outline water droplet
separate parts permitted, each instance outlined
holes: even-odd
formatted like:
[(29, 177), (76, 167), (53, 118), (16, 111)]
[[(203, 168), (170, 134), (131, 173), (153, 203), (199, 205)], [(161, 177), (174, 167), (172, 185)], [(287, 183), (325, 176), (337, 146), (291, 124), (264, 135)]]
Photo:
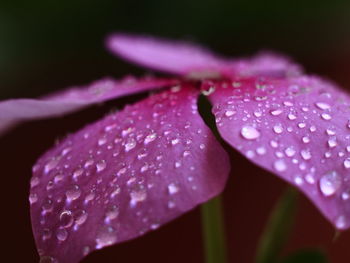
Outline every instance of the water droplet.
[(54, 178), (54, 182), (57, 184), (58, 183), (64, 179), (64, 175), (62, 173), (58, 173)]
[(130, 193), (130, 199), (131, 197), (130, 203), (131, 207), (133, 207), (137, 205), (137, 203), (142, 202), (147, 198), (147, 192), (143, 189), (137, 189), (139, 190), (135, 190)]
[(96, 165), (96, 171), (99, 172), (103, 171), (106, 167), (106, 161), (104, 160), (99, 161)]
[(305, 128), (306, 126), (306, 124), (302, 122), (300, 123), (298, 123), (298, 127), (301, 128)]
[(171, 182), (168, 186), (168, 190), (169, 194), (172, 194), (170, 195), (177, 193), (179, 190), (178, 186), (176, 184), (172, 183)]
[(144, 144), (149, 144), (149, 143), (154, 141), (156, 139), (157, 135), (156, 133), (153, 133), (147, 136), (146, 137), (144, 141)]
[(126, 173), (127, 169), (124, 167), (125, 168), (121, 168), (117, 173), (117, 176), (120, 176)]
[(345, 201), (350, 199), (350, 189), (346, 190), (341, 194), (342, 201), (343, 199)]
[(176, 161), (175, 164), (175, 168), (178, 168), (182, 166), (180, 165), (182, 165), (180, 161)]
[(288, 119), (291, 120), (295, 120), (297, 117), (295, 114), (291, 113), (288, 114)]
[(81, 209), (77, 210), (74, 214), (75, 222), (75, 224), (80, 225), (84, 224), (86, 222), (88, 215), (88, 214), (85, 210)]
[(35, 177), (32, 177), (30, 182), (31, 188), (33, 188), (39, 184), (40, 183), (40, 179), (38, 177), (34, 176)]
[(320, 189), (324, 196), (331, 196), (335, 194), (341, 186), (342, 183), (341, 178), (336, 171), (330, 171), (322, 176), (319, 182)]
[(255, 128), (251, 126), (244, 126), (243, 128), (242, 126), (241, 133), (242, 137), (248, 140), (254, 140), (258, 138), (259, 138), (260, 134), (260, 132)]
[(276, 116), (280, 115), (283, 111), (284, 110), (278, 109), (274, 109), (276, 110), (272, 110), (270, 111), (271, 115)]
[(259, 146), (256, 150), (257, 154), (262, 155), (266, 154), (266, 148), (262, 146), (260, 148)]
[(315, 132), (317, 128), (315, 126), (311, 126), (309, 129), (311, 132)]
[(225, 115), (226, 117), (230, 117), (234, 115), (236, 112), (232, 110), (227, 110), (226, 112), (225, 110)]
[(322, 102), (316, 102), (315, 104), (317, 108), (322, 109), (320, 110), (325, 110), (330, 109), (330, 105), (326, 103)]
[(79, 176), (80, 177), (83, 173), (85, 171), (81, 168), (76, 169), (73, 173), (73, 179), (77, 180)]
[(259, 110), (255, 111), (254, 112), (254, 116), (258, 118), (262, 116), (262, 112)]
[(61, 212), (59, 219), (60, 217), (60, 226), (63, 228), (67, 228), (71, 227), (73, 223), (73, 219), (72, 212), (69, 210), (63, 210), (65, 211)]
[(311, 153), (309, 149), (302, 149), (300, 153), (303, 159), (306, 160), (310, 160), (312, 156), (311, 157)]
[(67, 239), (68, 235), (68, 234), (67, 230), (63, 228), (59, 228), (58, 230), (57, 228), (56, 234), (56, 238), (60, 241), (65, 241)]
[(119, 214), (119, 210), (117, 206), (116, 205), (112, 205), (114, 206), (109, 207), (106, 212), (106, 216), (105, 214), (106, 220), (107, 222), (113, 220), (117, 218)]
[(289, 101), (287, 101), (283, 102), (284, 105), (288, 107), (292, 107), (294, 104), (293, 103)]
[(174, 145), (178, 144), (180, 141), (177, 137), (176, 139), (171, 140), (171, 144)]
[(43, 212), (47, 213), (52, 211), (53, 209), (53, 203), (51, 199), (47, 199), (43, 202), (42, 207)]
[(51, 230), (47, 228), (45, 228), (44, 230), (43, 228), (42, 239), (43, 241), (47, 240), (51, 238), (52, 234)]
[(125, 151), (127, 152), (135, 148), (136, 146), (136, 141), (133, 139), (129, 139), (127, 143), (126, 143), (124, 147), (125, 147)]
[(336, 137), (332, 137), (328, 139), (328, 146), (331, 148), (333, 148), (337, 146), (337, 144)]
[(327, 135), (331, 135), (329, 136), (334, 135), (337, 133), (333, 130), (334, 129), (329, 128), (327, 129), (326, 130)]
[(345, 229), (347, 224), (347, 221), (345, 216), (342, 215), (340, 216), (336, 219), (335, 224), (338, 229)]
[(214, 92), (215, 91), (215, 87), (213, 86), (208, 86), (210, 87), (206, 87), (206, 88), (201, 90), (202, 94), (206, 96), (208, 96)]
[(286, 170), (287, 168), (287, 166), (284, 160), (280, 159), (274, 162), (274, 169), (279, 172), (282, 172)]
[(146, 164), (142, 166), (140, 170), (141, 173), (146, 172), (148, 170), (149, 166), (150, 165)]
[(56, 158), (51, 160), (45, 165), (44, 169), (44, 173), (47, 174), (57, 166), (59, 162), (59, 160), (60, 159)]
[(90, 193), (86, 195), (85, 200), (86, 204), (87, 203), (91, 201), (95, 198), (95, 194), (92, 190)]
[(295, 155), (296, 151), (293, 147), (289, 147), (285, 149), (285, 152), (286, 156), (291, 157), (293, 157)]
[(112, 244), (116, 242), (117, 238), (114, 228), (110, 226), (103, 226), (99, 231), (97, 234), (96, 239), (96, 249), (100, 249), (106, 246), (112, 245)]
[(110, 196), (112, 197), (110, 198), (113, 198), (119, 194), (121, 190), (119, 186), (117, 186), (112, 192)]
[(310, 184), (314, 184), (316, 180), (315, 179), (314, 175), (310, 174), (308, 174), (305, 176), (305, 180)]
[(274, 132), (278, 134), (282, 133), (283, 131), (283, 126), (280, 124), (276, 124), (273, 128)]
[(38, 201), (38, 197), (36, 193), (31, 193), (29, 196), (29, 200), (30, 204), (33, 204), (37, 202)]
[(102, 139), (101, 137), (98, 141), (98, 145), (100, 146), (104, 145), (107, 141), (107, 140), (104, 136)]
[(304, 182), (303, 178), (300, 176), (296, 176), (294, 179), (295, 184), (299, 186), (303, 184)]
[(343, 163), (343, 164), (346, 169), (349, 169), (350, 167), (350, 157), (349, 157), (345, 159)]
[(304, 143), (309, 143), (310, 141), (310, 137), (306, 136), (302, 137), (303, 144)]
[(81, 194), (81, 189), (80, 191), (79, 186), (75, 185), (72, 185), (66, 192), (66, 196), (68, 201), (72, 201), (77, 199), (79, 198)]
[(205, 144), (200, 144), (200, 146), (199, 146), (201, 150), (205, 149)]
[(330, 115), (327, 113), (322, 113), (321, 115), (322, 119), (327, 120), (331, 120), (332, 119), (331, 115)]

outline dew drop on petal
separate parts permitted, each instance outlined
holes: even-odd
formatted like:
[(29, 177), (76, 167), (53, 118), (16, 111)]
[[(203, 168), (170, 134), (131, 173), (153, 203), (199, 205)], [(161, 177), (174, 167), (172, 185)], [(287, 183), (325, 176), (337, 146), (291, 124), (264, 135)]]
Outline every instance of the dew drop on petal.
[(281, 124), (276, 124), (273, 128), (273, 129), (275, 133), (279, 134), (283, 132), (283, 128)]
[(349, 157), (345, 159), (343, 163), (343, 164), (346, 169), (349, 169), (350, 167), (350, 157)]
[(336, 147), (337, 146), (337, 142), (336, 137), (333, 137), (329, 138), (328, 142), (327, 142), (329, 147), (332, 148)]
[(59, 228), (58, 230), (57, 228), (56, 234), (56, 238), (60, 241), (65, 241), (67, 239), (68, 235), (68, 234), (67, 230), (63, 228)]
[(346, 217), (342, 215), (340, 216), (336, 219), (335, 224), (338, 229), (345, 229), (346, 227), (347, 222), (346, 221)]
[(77, 199), (79, 198), (81, 194), (81, 190), (80, 190), (79, 186), (76, 185), (72, 185), (66, 192), (66, 196), (68, 201), (72, 201)]
[(99, 172), (103, 171), (106, 167), (106, 161), (104, 160), (99, 161), (96, 165), (96, 171)]
[(36, 193), (31, 193), (29, 196), (29, 200), (30, 204), (33, 204), (37, 202), (38, 201), (38, 197)]
[(103, 226), (99, 231), (97, 234), (96, 239), (96, 249), (100, 249), (106, 246), (111, 245), (116, 242), (117, 238), (117, 236), (113, 227), (109, 226)]
[(332, 119), (331, 115), (330, 115), (327, 113), (322, 113), (321, 115), (322, 119), (327, 120), (331, 120)]
[(127, 152), (135, 148), (136, 146), (136, 141), (133, 139), (129, 139), (131, 140), (128, 140), (124, 147), (125, 147), (125, 151)]
[(84, 224), (86, 221), (88, 217), (88, 213), (84, 210), (80, 209), (81, 210), (77, 210), (74, 214), (75, 222), (75, 224), (80, 225)]
[(274, 162), (274, 169), (279, 172), (282, 172), (286, 170), (287, 168), (287, 166), (284, 160), (282, 159), (280, 159)]
[(323, 195), (326, 196), (331, 196), (335, 194), (339, 189), (340, 188), (342, 183), (341, 178), (337, 172), (335, 171), (330, 171), (322, 176), (319, 182), (320, 189)]
[(255, 128), (251, 126), (244, 126), (243, 128), (242, 126), (241, 133), (242, 137), (248, 140), (254, 140), (260, 137), (260, 132)]
[(275, 110), (271, 110), (270, 113), (271, 115), (276, 116), (280, 115), (283, 111), (281, 109), (277, 109)]
[(112, 205), (114, 206), (109, 207), (106, 212), (106, 220), (109, 221), (113, 220), (117, 218), (119, 214), (119, 210), (117, 206), (116, 205)]
[(153, 133), (147, 136), (146, 137), (144, 141), (144, 144), (148, 144), (156, 139), (157, 135), (156, 133)]
[(291, 157), (293, 157), (295, 155), (296, 151), (293, 147), (289, 147), (285, 149), (285, 152), (286, 156)]
[(168, 190), (169, 194), (172, 194), (170, 195), (177, 193), (179, 190), (178, 186), (176, 184), (172, 183), (171, 182), (168, 186)]
[(72, 226), (73, 222), (73, 218), (72, 213), (70, 210), (65, 210), (62, 212), (61, 213), (59, 217), (60, 221), (60, 227), (64, 228), (68, 228)]
[(135, 190), (130, 193), (130, 199), (131, 197), (130, 203), (131, 207), (134, 207), (137, 203), (142, 202), (147, 198), (147, 192), (143, 189), (137, 189), (139, 190)]
[(317, 108), (322, 109), (320, 110), (325, 110), (330, 109), (330, 105), (326, 103), (322, 102), (316, 102), (315, 104)]

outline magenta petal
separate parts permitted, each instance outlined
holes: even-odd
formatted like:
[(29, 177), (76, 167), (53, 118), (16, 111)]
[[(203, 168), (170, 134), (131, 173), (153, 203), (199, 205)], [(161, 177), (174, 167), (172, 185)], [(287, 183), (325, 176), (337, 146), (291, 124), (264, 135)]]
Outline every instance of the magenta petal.
[(107, 46), (112, 52), (126, 59), (141, 65), (154, 69), (179, 74), (186, 74), (197, 71), (220, 71), (226, 65), (224, 61), (203, 48), (192, 44), (182, 42), (168, 41), (156, 39), (149, 37), (134, 36), (126, 35), (116, 34), (111, 36), (107, 40)]
[(38, 99), (13, 99), (0, 102), (0, 134), (4, 132), (13, 125), (20, 121), (45, 118), (62, 115), (81, 109), (90, 105), (123, 96), (151, 89), (174, 84), (178, 81), (169, 79), (158, 79), (146, 78), (139, 80), (137, 80), (131, 77), (128, 77), (121, 81), (117, 81), (110, 79), (99, 80), (85, 87), (74, 87), (62, 92)]
[[(210, 98), (214, 105), (213, 111), (215, 115), (219, 131), (225, 140), (254, 163), (272, 172), (295, 186), (306, 194), (330, 221), (339, 229), (345, 229), (350, 227), (350, 99), (349, 95), (329, 83), (313, 77), (301, 77), (282, 80), (267, 80), (249, 79), (223, 83), (216, 85), (216, 91), (211, 94)], [(214, 85), (208, 82), (204, 85)]]
[(33, 168), (30, 197), (32, 224), (38, 250), (42, 257), (51, 257), (63, 262), (76, 262), (92, 251), (107, 246), (137, 237), (160, 226), (213, 197), (223, 190), (229, 171), (229, 163), (227, 155), (198, 114), (196, 102), (198, 93), (193, 89), (176, 87), (171, 90), (155, 95), (89, 126), (63, 140), (60, 144), (40, 158)]
[(235, 60), (230, 63), (235, 72), (239, 72), (240, 76), (248, 77), (255, 76), (284, 77), (296, 76), (301, 75), (302, 71), (301, 67), (293, 62), (288, 58), (281, 55), (276, 54), (272, 53), (263, 53), (248, 59)]

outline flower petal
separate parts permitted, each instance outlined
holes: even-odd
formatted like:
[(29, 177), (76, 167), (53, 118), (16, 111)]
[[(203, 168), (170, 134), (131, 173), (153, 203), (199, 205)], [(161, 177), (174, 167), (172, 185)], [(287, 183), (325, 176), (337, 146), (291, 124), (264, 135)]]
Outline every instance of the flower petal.
[(262, 53), (247, 59), (234, 60), (231, 62), (234, 72), (239, 72), (239, 75), (243, 77), (260, 76), (265, 76), (283, 78), (285, 77), (298, 76), (302, 73), (302, 68), (287, 57), (277, 54), (268, 52), (266, 53)]
[[(330, 221), (339, 229), (350, 228), (350, 96), (333, 85), (315, 77), (302, 77), (297, 78), (274, 80), (255, 78), (234, 81), (230, 83), (224, 82), (215, 84), (217, 90), (210, 95), (210, 99), (214, 105), (213, 111), (215, 115), (219, 132), (227, 142), (256, 164), (268, 170), (294, 185), (306, 194)], [(213, 82), (207, 82), (204, 86), (213, 86)]]
[(131, 77), (128, 77), (121, 81), (117, 81), (110, 79), (105, 79), (97, 81), (85, 87), (71, 88), (65, 91), (38, 99), (13, 99), (0, 102), (0, 135), (8, 129), (20, 121), (38, 119), (58, 116), (78, 110), (93, 104), (123, 96), (155, 88), (163, 87), (177, 83), (177, 80), (165, 79), (158, 79), (146, 78), (139, 80), (137, 80)]
[(226, 67), (224, 60), (212, 54), (207, 50), (201, 47), (191, 44), (183, 42), (169, 41), (157, 39), (149, 37), (134, 36), (130, 35), (114, 34), (107, 39), (107, 47), (114, 53), (126, 59), (136, 63), (154, 69), (179, 74), (186, 74), (197, 71), (216, 71), (221, 72), (222, 67)]
[(196, 103), (198, 92), (187, 87), (178, 87), (150, 97), (142, 101), (83, 129), (77, 133), (68, 137), (41, 158), (33, 168), (30, 197), (32, 224), (38, 250), (42, 258), (57, 259), (61, 262), (76, 262), (93, 250), (134, 238), (154, 229), (213, 197), (223, 190), (229, 171), (228, 156), (199, 116)]

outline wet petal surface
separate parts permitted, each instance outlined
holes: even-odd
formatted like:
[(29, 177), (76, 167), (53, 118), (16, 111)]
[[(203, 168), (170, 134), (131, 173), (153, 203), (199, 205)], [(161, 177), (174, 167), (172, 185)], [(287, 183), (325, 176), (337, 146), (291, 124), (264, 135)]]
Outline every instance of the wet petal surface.
[(268, 170), (294, 185), (305, 193), (331, 222), (337, 229), (345, 229), (350, 227), (350, 99), (347, 93), (320, 79), (309, 77), (302, 77), (298, 78), (266, 80), (253, 78), (219, 83), (208, 81), (204, 84), (203, 90), (211, 89), (210, 99), (214, 105), (213, 111), (215, 115), (218, 129), (225, 140), (254, 163)]
[(163, 87), (177, 83), (177, 81), (169, 79), (158, 79), (146, 78), (138, 80), (131, 77), (127, 77), (121, 81), (117, 81), (110, 79), (105, 79), (97, 81), (85, 87), (77, 87), (71, 88), (62, 92), (38, 99), (13, 99), (0, 102), (0, 134), (4, 132), (13, 125), (20, 121), (38, 119), (63, 115), (83, 108), (93, 104), (135, 93), (151, 89)]
[(104, 119), (83, 129), (77, 133), (66, 138), (53, 149), (42, 156), (33, 168), (30, 196), (32, 224), (38, 250), (44, 260), (57, 260), (61, 262), (76, 262), (92, 251), (120, 242), (134, 238), (154, 229), (213, 197), (223, 190), (229, 170), (229, 162), (226, 154), (204, 123), (197, 111), (197, 90), (178, 86), (168, 91), (154, 95), (132, 106), (127, 106), (123, 111), (108, 116)]

